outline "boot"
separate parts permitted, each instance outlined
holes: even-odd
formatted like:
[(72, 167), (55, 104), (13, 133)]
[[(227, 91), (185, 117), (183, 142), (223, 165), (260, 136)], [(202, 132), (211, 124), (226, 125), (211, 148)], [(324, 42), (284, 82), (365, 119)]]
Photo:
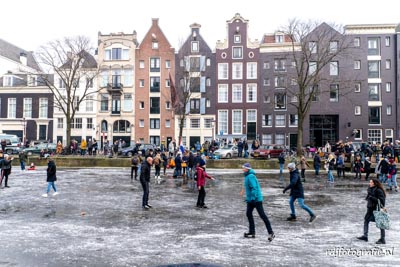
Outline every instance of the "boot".
[(287, 218), (287, 221), (296, 221), (297, 219), (295, 215), (291, 214), (290, 217)]
[(377, 244), (386, 244), (385, 239), (384, 238), (380, 238), (376, 243)]

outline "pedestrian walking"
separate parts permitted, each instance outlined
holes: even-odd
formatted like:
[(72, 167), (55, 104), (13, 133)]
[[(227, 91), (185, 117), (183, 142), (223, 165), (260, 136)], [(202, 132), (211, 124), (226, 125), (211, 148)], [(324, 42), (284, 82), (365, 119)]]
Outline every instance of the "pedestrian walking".
[(393, 186), (395, 191), (398, 192), (397, 181), (396, 182), (397, 174), (397, 170), (396, 163), (395, 159), (391, 158), (389, 161), (389, 165), (388, 182), (389, 190), (392, 191), (392, 186)]
[(278, 159), (280, 168), (280, 174), (283, 174), (283, 172), (285, 161), (285, 156), (284, 152), (281, 152)]
[(321, 163), (321, 159), (319, 153), (315, 153), (313, 161), (313, 164), (315, 172), (315, 176), (318, 176), (319, 178), (319, 174)]
[(271, 224), (267, 216), (264, 211), (262, 202), (263, 200), (262, 192), (257, 178), (255, 172), (251, 167), (250, 163), (246, 163), (242, 166), (242, 170), (244, 174), (244, 185), (246, 193), (246, 200), (247, 206), (246, 215), (248, 219), (249, 225), (249, 232), (244, 233), (244, 237), (249, 238), (255, 238), (255, 225), (253, 215), (253, 210), (256, 209), (260, 217), (264, 222), (268, 232), (268, 240), (271, 242), (275, 237)]
[(4, 157), (6, 158), (0, 160), (1, 174), (0, 183), (0, 187), (2, 186), (2, 182), (4, 177), (5, 184), (4, 188), (9, 188), (8, 181), (9, 175), (11, 174), (12, 166), (12, 162), (14, 158), (8, 155)]
[(300, 160), (301, 174), (302, 182), (306, 182), (305, 175), (306, 168), (309, 168), (310, 167), (305, 157), (303, 155)]
[(152, 208), (152, 206), (148, 203), (149, 195), (150, 176), (151, 174), (151, 167), (153, 163), (153, 158), (150, 156), (143, 161), (141, 165), (140, 180), (143, 189), (142, 208), (146, 210)]
[(295, 211), (294, 203), (297, 198), (297, 201), (300, 207), (306, 211), (307, 211), (310, 216), (309, 222), (311, 223), (312, 222), (316, 219), (316, 215), (314, 213), (309, 207), (304, 204), (304, 190), (300, 179), (298, 170), (296, 167), (295, 163), (289, 163), (287, 167), (290, 173), (290, 183), (283, 191), (284, 195), (286, 191), (290, 189), (290, 197), (289, 202), (291, 211), (291, 215), (286, 219), (289, 221), (293, 221), (297, 220), (296, 214)]
[(25, 165), (27, 160), (27, 156), (24, 151), (21, 151), (19, 154), (20, 166), (22, 171), (25, 171)]
[[(382, 183), (378, 179), (372, 178), (369, 183), (369, 188), (368, 186), (366, 201), (367, 199), (367, 212), (364, 218), (364, 234), (356, 239), (362, 240), (368, 242), (368, 234), (369, 222), (375, 222), (375, 218), (373, 213), (377, 208), (378, 202), (383, 208), (385, 205), (386, 194)], [(381, 237), (375, 244), (386, 244), (385, 237), (385, 229), (380, 229)]]
[(53, 196), (59, 195), (58, 194), (55, 184), (55, 181), (57, 181), (56, 170), (56, 165), (53, 159), (52, 158), (48, 158), (47, 176), (47, 180), (46, 180), (48, 184), (47, 188), (46, 193), (41, 196), (46, 197), (48, 197), (50, 191), (52, 187), (54, 191)]
[(199, 162), (196, 169), (197, 175), (197, 187), (199, 192), (196, 207), (201, 208), (208, 208), (205, 204), (206, 191), (205, 190), (206, 178), (214, 180), (214, 178), (207, 174), (205, 170), (205, 162), (203, 161)]
[(140, 164), (139, 159), (137, 152), (134, 152), (136, 153), (132, 156), (131, 163), (131, 179), (132, 181), (134, 177), (135, 180), (137, 180), (138, 172), (138, 165)]

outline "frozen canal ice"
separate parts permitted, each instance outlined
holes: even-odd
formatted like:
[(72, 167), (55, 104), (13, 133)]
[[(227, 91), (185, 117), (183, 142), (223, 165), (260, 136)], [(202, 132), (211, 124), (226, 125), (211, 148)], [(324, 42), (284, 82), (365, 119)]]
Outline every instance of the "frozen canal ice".
[[(362, 234), (363, 220), (366, 209), (365, 195), (368, 183), (364, 181), (342, 180), (336, 179), (336, 185), (327, 184), (325, 177), (317, 178), (310, 172), (305, 185), (305, 203), (311, 207), (319, 217), (312, 225), (308, 221), (310, 216), (296, 205), (296, 211), (299, 218), (297, 222), (287, 222), (286, 218), (290, 213), (288, 193), (282, 195), (282, 188), (288, 180), (288, 173), (281, 180), (276, 172), (256, 170), (264, 195), (264, 207), (277, 237), (271, 243), (267, 241), (267, 231), (255, 210), (256, 239), (245, 239), (242, 234), (249, 229), (245, 212), (246, 206), (241, 195), (243, 176), (240, 170), (225, 170), (209, 169), (208, 173), (215, 177), (216, 181), (208, 181), (206, 203), (210, 209), (196, 209), (197, 192), (192, 181), (185, 183), (180, 179), (173, 179), (170, 172), (157, 184), (152, 176), (149, 202), (155, 208), (143, 211), (141, 205), (142, 192), (140, 181), (130, 181), (130, 168), (58, 169), (58, 180), (56, 184), (60, 194), (46, 198), (41, 197), (46, 187), (45, 168), (30, 172), (22, 172), (15, 166), (8, 182), (11, 187), (0, 190), (0, 266), (154, 266), (190, 263), (200, 263), (221, 266), (400, 266), (400, 237), (399, 233), (400, 193), (388, 192), (387, 204), (392, 220), (392, 230), (387, 231), (387, 244), (379, 246), (374, 243), (379, 237), (379, 231), (371, 222), (369, 242), (358, 241), (355, 237)], [(338, 255), (339, 251), (343, 254), (354, 253), (359, 255)]]

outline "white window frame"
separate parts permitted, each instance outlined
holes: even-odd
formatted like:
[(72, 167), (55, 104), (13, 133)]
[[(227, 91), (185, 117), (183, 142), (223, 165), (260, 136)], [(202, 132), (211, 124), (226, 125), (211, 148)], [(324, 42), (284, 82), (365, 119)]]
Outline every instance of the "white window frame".
[(355, 60), (354, 63), (354, 69), (356, 70), (360, 70), (361, 68), (361, 61), (359, 60)]
[(331, 61), (330, 64), (330, 74), (331, 76), (335, 76), (339, 75), (339, 62), (337, 61)]
[(57, 129), (63, 129), (64, 123), (63, 118), (57, 118)]
[[(232, 46), (232, 59), (243, 59), (243, 47), (241, 46)], [(236, 55), (237, 53), (235, 52), (240, 51), (239, 54), (240, 55)]]
[(132, 112), (133, 110), (133, 99), (132, 94), (124, 94), (124, 98), (123, 109), (124, 112)]
[(270, 144), (274, 143), (272, 141), (272, 134), (262, 134), (262, 144), (267, 145), (265, 144)]
[(17, 103), (16, 98), (8, 98), (8, 116), (6, 117), (11, 118), (16, 118), (16, 107)]
[(242, 103), (243, 101), (243, 91), (242, 84), (232, 84), (232, 103)]
[(229, 90), (228, 85), (229, 84), (219, 84), (218, 87), (218, 103), (228, 103)]
[(385, 87), (387, 88), (385, 89), (387, 93), (390, 93), (391, 91), (391, 82), (387, 82)]
[[(289, 127), (297, 127), (298, 125), (298, 114), (289, 114)], [(294, 116), (294, 123), (292, 123), (292, 116)]]
[(354, 40), (353, 44), (354, 42), (354, 47), (360, 47), (361, 45), (361, 41), (360, 37), (356, 37), (355, 36)]
[(385, 39), (385, 45), (386, 47), (390, 47), (390, 36), (386, 36)]
[(361, 106), (360, 105), (356, 105), (354, 108), (354, 115), (359, 116), (361, 115)]
[(144, 127), (144, 121), (145, 120), (141, 119), (139, 121), (139, 127), (142, 128)]
[(246, 109), (246, 114), (247, 122), (257, 122), (257, 110), (255, 109), (248, 109), (247, 111)]
[(237, 79), (243, 79), (243, 63), (241, 62), (236, 62), (232, 63), (232, 79), (236, 80)]
[(243, 115), (243, 110), (239, 109), (234, 109), (236, 110), (232, 110), (232, 134), (242, 134)]
[(85, 104), (86, 112), (93, 112), (94, 110), (94, 95), (88, 95), (87, 97), (86, 95)]
[(356, 93), (360, 93), (361, 91), (361, 82), (357, 82), (356, 81), (355, 86), (354, 92)]
[(39, 118), (48, 118), (48, 98), (39, 98)]
[(285, 114), (275, 114), (275, 127), (286, 127), (286, 118)]
[(246, 75), (247, 79), (257, 79), (257, 63), (255, 62), (247, 62), (247, 68)]
[(229, 68), (228, 63), (218, 63), (218, 80), (227, 80), (229, 77)]
[(246, 85), (246, 102), (249, 103), (256, 103), (257, 101), (257, 84), (255, 83), (250, 83)]
[(228, 123), (229, 117), (228, 110), (218, 110), (218, 133), (219, 135), (222, 130), (224, 134), (228, 134)]
[[(272, 114), (263, 114), (262, 121), (262, 127), (272, 127)], [(266, 122), (266, 118), (268, 118), (268, 120), (269, 124), (264, 123)]]
[(393, 105), (387, 105), (386, 108), (386, 114), (387, 116), (391, 116), (392, 114), (392, 109), (393, 111), (392, 106)]
[(387, 70), (391, 69), (391, 60), (389, 59), (388, 58), (385, 62), (385, 66)]
[(24, 98), (23, 101), (23, 117), (26, 118), (32, 118), (32, 98)]

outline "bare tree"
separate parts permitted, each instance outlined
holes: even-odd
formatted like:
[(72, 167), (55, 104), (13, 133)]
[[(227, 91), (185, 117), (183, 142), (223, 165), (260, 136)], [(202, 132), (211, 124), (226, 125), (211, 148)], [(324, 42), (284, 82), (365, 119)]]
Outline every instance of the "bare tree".
[[(290, 101), (290, 104), (296, 108), (298, 117), (298, 131), (297, 148), (301, 149), (303, 145), (303, 129), (305, 120), (315, 99), (324, 94), (329, 94), (331, 89), (329, 85), (333, 78), (328, 74), (331, 68), (338, 68), (335, 62), (346, 61), (341, 67), (350, 64), (348, 59), (351, 54), (352, 44), (349, 38), (340, 32), (340, 27), (336, 25), (329, 25), (325, 23), (311, 22), (305, 22), (294, 19), (289, 22), (287, 26), (280, 30), (290, 44), (287, 54), (287, 61), (291, 60), (290, 64), (292, 65), (293, 69), (289, 75), (290, 83), (296, 85), (287, 87), (287, 94), (298, 99), (295, 101)], [(345, 74), (335, 81), (341, 83), (341, 95), (350, 92), (350, 78), (344, 76)]]
[(66, 122), (66, 144), (70, 145), (71, 129), (71, 124), (80, 105), (89, 95), (95, 95), (99, 89), (93, 87), (93, 83), (98, 74), (97, 63), (95, 59), (90, 53), (93, 49), (91, 48), (90, 41), (87, 37), (81, 36), (67, 38), (50, 42), (46, 45), (41, 46), (35, 55), (41, 65), (45, 70), (43, 74), (40, 74), (40, 78), (54, 95), (54, 107), (60, 109), (65, 116)]

